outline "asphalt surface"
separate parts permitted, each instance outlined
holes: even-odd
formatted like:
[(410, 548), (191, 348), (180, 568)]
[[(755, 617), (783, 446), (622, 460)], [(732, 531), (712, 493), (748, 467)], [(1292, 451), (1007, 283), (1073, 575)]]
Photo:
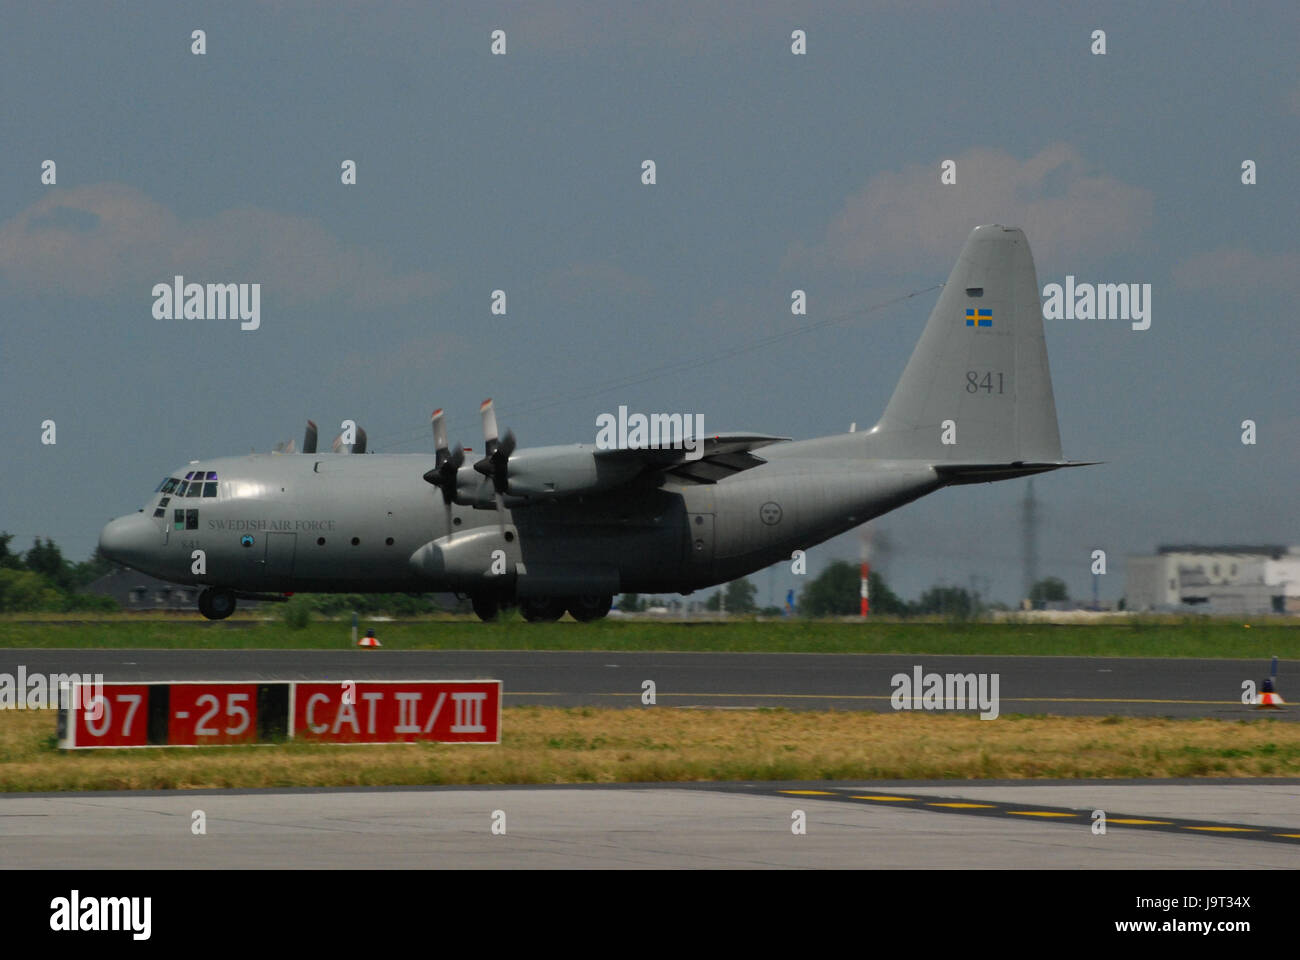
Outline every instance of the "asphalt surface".
[[(600, 868), (1137, 869), (1295, 869), (1300, 832), (1300, 791), (1295, 780), (1274, 782), (1125, 784), (1095, 783), (996, 785), (954, 783), (928, 788), (874, 784), (765, 784), (596, 787), (448, 788), (282, 791), (190, 791), (169, 793), (18, 795), (0, 797), (0, 869), (204, 868)], [(1106, 833), (1096, 833), (1090, 813), (1103, 807), (1111, 819)], [(1192, 811), (1198, 826), (1168, 822), (1172, 811)], [(1137, 818), (1165, 819), (1165, 826), (1121, 825)], [(998, 797), (1013, 804), (989, 813)], [(1058, 813), (1063, 800), (1080, 809)], [(804, 833), (793, 832), (801, 810)]]
[[(771, 653), (593, 652), (548, 651), (238, 650), (0, 649), (0, 673), (16, 674), (20, 664), (30, 673), (101, 673), (106, 681), (232, 680), (500, 679), (508, 705), (640, 707), (644, 680), (654, 681), (657, 705), (693, 707), (820, 709), (890, 711), (894, 675), (913, 676), (918, 665), (925, 674), (997, 674), (1000, 713), (1079, 715), (1137, 715), (1236, 719), (1268, 715), (1294, 721), (1300, 710), (1258, 711), (1241, 703), (1243, 681), (1260, 682), (1268, 664), (1251, 660)], [(1295, 664), (1282, 663), (1280, 688), (1285, 696), (1287, 676), (1295, 674)]]

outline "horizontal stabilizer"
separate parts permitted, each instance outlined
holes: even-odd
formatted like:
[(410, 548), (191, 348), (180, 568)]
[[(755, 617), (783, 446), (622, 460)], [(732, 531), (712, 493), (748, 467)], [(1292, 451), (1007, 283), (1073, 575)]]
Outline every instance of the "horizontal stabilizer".
[(935, 463), (933, 468), (947, 485), (956, 485), (998, 481), (1047, 472), (1063, 468), (1095, 465), (1102, 461), (1019, 461), (1008, 463)]

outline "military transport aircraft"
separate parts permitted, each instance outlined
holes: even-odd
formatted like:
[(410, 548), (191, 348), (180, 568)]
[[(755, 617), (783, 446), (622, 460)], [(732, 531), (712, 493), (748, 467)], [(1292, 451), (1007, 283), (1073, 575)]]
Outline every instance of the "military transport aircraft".
[(99, 537), (102, 555), (171, 582), (203, 585), (198, 608), (210, 620), (228, 617), (239, 599), (283, 599), (288, 592), (453, 592), (470, 596), (476, 614), (490, 620), (503, 606), (518, 605), (528, 621), (556, 621), (567, 609), (579, 622), (603, 618), (617, 592), (687, 593), (744, 576), (943, 487), (1016, 478), (1084, 463), (1063, 461), (1035, 270), (1026, 236), (1018, 229), (986, 224), (972, 231), (882, 417), (872, 429), (795, 442), (771, 435), (739, 433), (687, 438), (666, 448), (578, 444), (518, 450), (512, 432), (499, 437), (491, 400), (481, 407), (487, 455), (471, 465), (460, 447), (449, 448), (441, 410), (432, 415), (435, 455), (364, 455), (364, 432), (347, 454), (316, 454), (316, 426), (310, 422), (302, 452), (194, 461), (165, 478), (143, 510), (111, 521)]

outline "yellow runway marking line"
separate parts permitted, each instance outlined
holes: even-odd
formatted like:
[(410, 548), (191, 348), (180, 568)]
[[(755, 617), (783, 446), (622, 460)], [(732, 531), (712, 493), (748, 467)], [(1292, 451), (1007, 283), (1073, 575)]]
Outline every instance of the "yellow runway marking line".
[(1253, 828), (1230, 826), (1187, 826), (1183, 829), (1202, 831), (1215, 832), (1259, 832), (1258, 828)]
[(877, 801), (900, 802), (915, 802), (920, 798), (880, 795), (851, 795), (849, 799), (859, 799)]
[(834, 792), (814, 790), (782, 790), (778, 792), (785, 794), (800, 795), (834, 796)]
[(1109, 824), (1142, 825), (1172, 825), (1172, 822), (1168, 821), (1128, 818), (1110, 818), (1105, 821)]
[(1046, 817), (1056, 817), (1065, 818), (1078, 816), (1080, 814), (1051, 811), (1016, 811), (1008, 810), (1007, 813), (1011, 815), (1033, 816)]
[(1295, 834), (1282, 833), (1273, 835), (1276, 836), (1286, 838), (1300, 839), (1300, 834)]
[(984, 808), (991, 809), (996, 805), (990, 804), (977, 803), (955, 802), (932, 802), (925, 804), (930, 806), (951, 808), (968, 809)]

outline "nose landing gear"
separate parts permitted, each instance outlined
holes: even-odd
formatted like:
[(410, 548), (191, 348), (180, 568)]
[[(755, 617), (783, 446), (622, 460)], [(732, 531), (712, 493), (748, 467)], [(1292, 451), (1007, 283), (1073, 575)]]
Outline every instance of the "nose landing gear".
[(227, 618), (235, 611), (237, 604), (234, 592), (226, 589), (206, 588), (199, 593), (197, 600), (199, 612), (206, 618), (210, 620), (219, 620)]

